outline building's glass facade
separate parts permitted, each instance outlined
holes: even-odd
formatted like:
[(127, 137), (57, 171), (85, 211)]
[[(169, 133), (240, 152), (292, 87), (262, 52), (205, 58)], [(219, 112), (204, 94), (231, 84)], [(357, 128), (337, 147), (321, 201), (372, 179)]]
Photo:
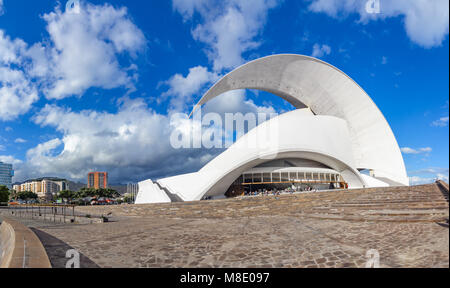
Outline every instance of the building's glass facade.
[(315, 172), (293, 171), (287, 172), (260, 172), (246, 173), (237, 179), (236, 184), (257, 184), (284, 183), (293, 183), (300, 182), (304, 183), (313, 182), (318, 182), (331, 183), (342, 182), (342, 176), (338, 173), (327, 173)]
[(12, 164), (8, 164), (1, 162), (0, 163), (0, 186), (2, 185), (6, 186), (10, 189), (12, 189), (12, 177), (14, 176), (14, 172)]

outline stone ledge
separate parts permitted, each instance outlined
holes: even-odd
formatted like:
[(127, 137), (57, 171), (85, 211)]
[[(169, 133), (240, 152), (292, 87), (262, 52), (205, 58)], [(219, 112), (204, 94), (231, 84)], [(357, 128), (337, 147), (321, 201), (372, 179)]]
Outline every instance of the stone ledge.
[(28, 228), (22, 224), (14, 220), (4, 217), (3, 216), (3, 221), (0, 227), (0, 244), (3, 250), (3, 255), (0, 255), (0, 268), (52, 268), (48, 257), (43, 245), (37, 236)]
[(446, 190), (447, 194), (449, 191), (449, 184), (448, 184), (445, 182), (441, 180), (438, 180), (437, 183), (439, 185)]

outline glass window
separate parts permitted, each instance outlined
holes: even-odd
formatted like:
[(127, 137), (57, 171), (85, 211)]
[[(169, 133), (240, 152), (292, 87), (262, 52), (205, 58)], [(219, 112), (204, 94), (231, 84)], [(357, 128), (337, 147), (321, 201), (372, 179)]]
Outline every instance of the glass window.
[(256, 183), (261, 183), (262, 181), (261, 173), (254, 173), (253, 176), (253, 182)]
[(252, 183), (253, 179), (252, 181), (252, 174), (244, 174), (244, 182), (247, 183)]
[(271, 175), (271, 173), (263, 173), (263, 182), (268, 183), (272, 182)]
[(280, 182), (280, 173), (278, 172), (273, 172), (272, 175), (272, 182)]
[(297, 172), (289, 172), (290, 176), (290, 178), (292, 181), (296, 181), (298, 178)]
[(281, 182), (289, 182), (289, 173), (287, 172), (282, 172), (281, 175)]
[(298, 178), (299, 180), (303, 180), (306, 179), (305, 174), (304, 172), (298, 172)]

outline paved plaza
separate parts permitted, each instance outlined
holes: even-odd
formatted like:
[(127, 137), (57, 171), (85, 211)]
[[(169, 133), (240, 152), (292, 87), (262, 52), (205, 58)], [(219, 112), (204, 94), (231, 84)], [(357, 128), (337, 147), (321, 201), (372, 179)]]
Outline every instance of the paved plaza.
[(52, 225), (33, 220), (27, 220), (26, 224), (32, 227), (44, 244), (54, 267), (64, 267), (66, 250), (76, 249), (82, 253), (82, 267), (309, 267), (365, 267), (367, 261), (366, 252), (374, 248), (380, 254), (380, 267), (449, 267), (448, 194), (437, 184), (412, 187), (390, 188), (302, 194), (273, 197), (258, 197), (226, 200), (135, 206), (80, 207), (78, 213), (109, 214), (112, 223), (79, 225), (67, 224)]

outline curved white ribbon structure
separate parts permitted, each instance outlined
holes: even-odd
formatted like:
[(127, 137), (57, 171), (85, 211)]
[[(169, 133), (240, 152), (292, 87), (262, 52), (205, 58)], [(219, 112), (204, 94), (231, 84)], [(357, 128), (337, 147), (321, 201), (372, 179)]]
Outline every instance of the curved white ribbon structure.
[[(190, 201), (199, 200), (206, 196), (216, 196), (223, 195), (234, 181), (246, 171), (271, 160), (293, 158), (313, 160), (339, 172), (351, 188), (409, 184), (401, 152), (391, 129), (383, 115), (365, 91), (343, 72), (328, 64), (314, 58), (298, 55), (275, 55), (253, 61), (238, 68), (221, 79), (203, 96), (198, 105), (202, 105), (214, 98), (228, 91), (240, 89), (256, 89), (270, 92), (288, 101), (299, 109), (279, 116), (258, 126), (240, 139), (231, 147), (208, 164), (198, 172), (159, 180), (150, 190), (147, 184), (141, 186), (137, 203), (156, 203), (153, 187), (159, 187), (158, 194), (164, 193), (173, 201)], [(371, 176), (359, 174), (359, 170), (371, 170)]]

